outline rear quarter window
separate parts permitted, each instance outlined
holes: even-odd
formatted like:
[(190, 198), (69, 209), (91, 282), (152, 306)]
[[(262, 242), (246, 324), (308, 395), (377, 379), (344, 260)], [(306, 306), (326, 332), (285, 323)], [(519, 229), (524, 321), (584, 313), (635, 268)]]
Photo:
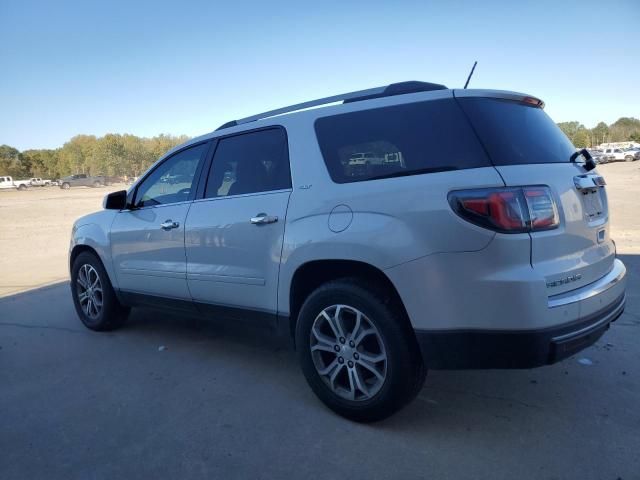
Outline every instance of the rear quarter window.
[(383, 178), (490, 166), (489, 160), (460, 108), (453, 99), (438, 100), (379, 108), (323, 117), (316, 120), (315, 129), (322, 155), (332, 180), (338, 183), (345, 183)]

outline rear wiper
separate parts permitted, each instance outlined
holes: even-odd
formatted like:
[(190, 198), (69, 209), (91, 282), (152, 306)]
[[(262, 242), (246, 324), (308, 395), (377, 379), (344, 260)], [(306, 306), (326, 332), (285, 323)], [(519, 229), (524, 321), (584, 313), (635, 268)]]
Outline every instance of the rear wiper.
[(362, 180), (373, 180), (390, 178), (399, 177), (422, 174), (443, 172), (448, 171), (453, 171), (458, 169), (455, 167), (430, 167), (426, 168), (411, 170), (402, 170), (386, 174), (379, 175), (365, 178)]
[(573, 153), (570, 158), (570, 162), (575, 162), (578, 156), (582, 155), (586, 159), (584, 168), (588, 171), (592, 170), (597, 167), (591, 155), (586, 148), (581, 150), (580, 150)]

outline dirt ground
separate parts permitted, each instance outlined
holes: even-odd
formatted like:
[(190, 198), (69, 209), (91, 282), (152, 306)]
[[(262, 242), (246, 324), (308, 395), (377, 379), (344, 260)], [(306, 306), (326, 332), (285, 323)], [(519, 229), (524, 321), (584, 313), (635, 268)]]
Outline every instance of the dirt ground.
[[(0, 213), (4, 226), (0, 233), (0, 297), (20, 292), (68, 278), (67, 255), (72, 224), (76, 218), (101, 208), (102, 199), (107, 193), (124, 188), (123, 184), (108, 187), (96, 188), (80, 187), (68, 190), (62, 190), (56, 187), (34, 188), (24, 192), (12, 191), (0, 191)], [(606, 177), (611, 217), (611, 236), (615, 239), (619, 254), (639, 254), (640, 248), (640, 162), (620, 163), (601, 165), (597, 170)]]
[(80, 187), (64, 190), (57, 187), (35, 187), (23, 192), (15, 191), (0, 191), (0, 216), (3, 220), (4, 227), (0, 232), (0, 297), (16, 293), (63, 280), (68, 278), (67, 256), (72, 225), (77, 218), (88, 213), (101, 209), (103, 198), (107, 193), (125, 188), (124, 184), (97, 188)]

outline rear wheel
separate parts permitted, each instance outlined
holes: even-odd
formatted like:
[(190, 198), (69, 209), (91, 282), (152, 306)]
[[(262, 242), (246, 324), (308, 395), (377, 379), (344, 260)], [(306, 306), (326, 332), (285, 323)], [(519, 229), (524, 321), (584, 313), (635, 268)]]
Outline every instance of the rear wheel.
[(75, 308), (80, 319), (87, 328), (98, 331), (112, 330), (122, 325), (126, 319), (130, 310), (119, 303), (107, 274), (100, 260), (95, 254), (88, 252), (83, 252), (78, 255), (73, 264), (71, 274), (71, 289)]
[(423, 364), (415, 339), (401, 308), (387, 299), (382, 291), (364, 287), (366, 282), (353, 279), (332, 281), (320, 287), (309, 296), (301, 308), (296, 329), (296, 343), (299, 361), (304, 374), (311, 388), (322, 401), (335, 412), (349, 419), (362, 422), (376, 421), (388, 417), (412, 400), (422, 387), (425, 375)]
[(64, 182), (63, 184), (62, 182), (61, 188), (64, 189), (68, 189), (70, 188), (70, 184), (66, 182)]
[(26, 185), (22, 184), (18, 186), (18, 190), (20, 191), (23, 191), (27, 189)]
[(94, 187), (99, 187), (101, 186), (101, 182), (99, 181), (95, 181), (93, 184)]

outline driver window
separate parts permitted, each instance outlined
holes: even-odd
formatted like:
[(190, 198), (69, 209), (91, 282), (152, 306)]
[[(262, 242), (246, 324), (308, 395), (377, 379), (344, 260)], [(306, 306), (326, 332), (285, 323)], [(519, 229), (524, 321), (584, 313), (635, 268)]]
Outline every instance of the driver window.
[(196, 188), (195, 174), (200, 161), (207, 151), (208, 143), (204, 143), (184, 150), (172, 156), (153, 171), (140, 185), (136, 194), (135, 206), (140, 207), (170, 204), (189, 200), (191, 191)]

